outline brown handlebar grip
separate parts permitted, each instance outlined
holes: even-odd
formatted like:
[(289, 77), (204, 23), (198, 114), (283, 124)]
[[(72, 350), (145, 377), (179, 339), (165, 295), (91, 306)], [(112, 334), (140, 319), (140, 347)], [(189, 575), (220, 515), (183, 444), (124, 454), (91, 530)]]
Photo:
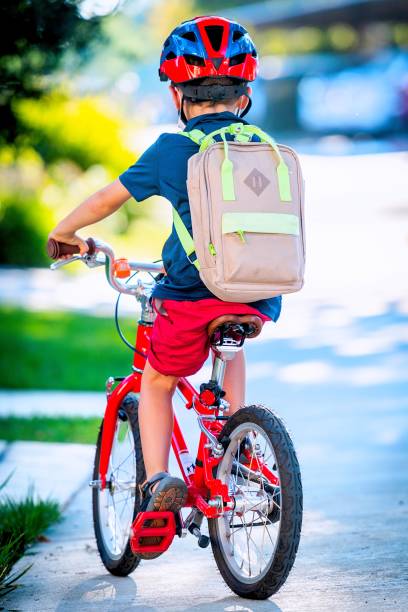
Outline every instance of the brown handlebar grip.
[[(60, 242), (53, 239), (49, 239), (47, 243), (47, 253), (50, 258), (56, 260), (60, 258), (65, 255), (73, 255), (79, 253), (79, 247), (75, 245), (71, 245)], [(96, 247), (95, 241), (91, 238), (87, 238), (86, 242), (89, 248), (88, 253), (89, 255), (93, 255), (95, 253)]]

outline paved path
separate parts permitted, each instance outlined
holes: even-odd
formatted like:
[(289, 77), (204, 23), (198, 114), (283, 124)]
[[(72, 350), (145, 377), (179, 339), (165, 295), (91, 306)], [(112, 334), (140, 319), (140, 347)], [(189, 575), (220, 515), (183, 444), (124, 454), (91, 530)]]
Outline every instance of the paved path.
[(97, 556), (91, 526), (90, 494), (86, 486), (70, 505), (64, 521), (49, 532), (50, 542), (35, 546), (34, 566), (21, 582), (23, 586), (3, 602), (6, 610), (20, 610), (25, 612), (66, 611), (124, 612), (128, 610), (159, 611), (244, 611), (321, 612), (391, 611), (404, 612), (408, 609), (408, 529), (408, 490), (406, 405), (394, 401), (387, 403), (379, 397), (376, 401), (335, 403), (303, 407), (299, 398), (297, 404), (287, 403), (279, 410), (291, 427), (302, 467), (305, 495), (305, 521), (297, 562), (285, 586), (271, 601), (257, 602), (242, 600), (231, 594), (217, 572), (209, 550), (199, 550), (192, 536), (176, 541), (170, 551), (155, 561), (143, 562), (129, 578), (117, 579), (106, 573)]
[[(7, 416), (11, 415), (23, 417), (40, 416), (102, 417), (104, 410), (106, 397), (104, 392), (75, 392), (53, 391), (28, 391), (0, 390), (0, 416)], [(105, 382), (101, 380), (101, 387)]]
[(30, 489), (35, 497), (56, 499), (63, 508), (71, 499), (74, 494), (83, 487), (84, 483), (89, 482), (94, 452), (93, 446), (77, 444), (44, 443), (32, 442), (18, 442), (7, 444), (0, 440), (0, 483), (4, 482), (11, 473), (12, 476), (4, 492), (14, 499), (25, 498)]

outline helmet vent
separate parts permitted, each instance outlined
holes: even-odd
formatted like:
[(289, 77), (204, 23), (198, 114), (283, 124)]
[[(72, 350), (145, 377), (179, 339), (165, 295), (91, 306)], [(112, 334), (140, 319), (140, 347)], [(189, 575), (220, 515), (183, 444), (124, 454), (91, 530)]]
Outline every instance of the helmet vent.
[(236, 55), (235, 55), (230, 58), (229, 65), (232, 66), (241, 64), (245, 61), (246, 55), (245, 53), (241, 53)]
[(171, 51), (166, 55), (166, 60), (171, 60), (176, 58), (175, 52)]
[(204, 67), (205, 65), (205, 61), (204, 59), (200, 57), (195, 55), (185, 54), (184, 57), (187, 64), (195, 66), (199, 66)]
[(190, 31), (188, 31), (182, 34), (181, 33), (181, 37), (192, 42), (197, 42), (197, 38), (194, 32)]
[(221, 46), (223, 36), (223, 32), (224, 28), (221, 26), (212, 25), (210, 26), (204, 26), (212, 47), (215, 51), (219, 51)]
[(244, 36), (244, 32), (237, 30), (236, 29), (233, 33), (232, 38), (233, 42), (235, 42), (237, 41)]

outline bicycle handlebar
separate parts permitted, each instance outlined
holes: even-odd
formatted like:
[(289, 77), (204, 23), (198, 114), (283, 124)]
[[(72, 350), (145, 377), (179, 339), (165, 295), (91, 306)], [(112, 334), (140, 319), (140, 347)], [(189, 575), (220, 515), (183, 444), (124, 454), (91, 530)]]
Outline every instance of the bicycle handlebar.
[[(79, 247), (76, 245), (70, 245), (65, 243), (59, 242), (51, 238), (47, 243), (47, 253), (50, 258), (56, 260), (60, 258), (65, 255), (73, 255), (79, 253)], [(96, 243), (92, 238), (88, 238), (86, 241), (89, 249), (88, 252), (89, 255), (93, 255), (96, 250)]]
[[(58, 242), (53, 239), (49, 239), (47, 245), (47, 252), (50, 257), (55, 260), (60, 258), (65, 255), (74, 255), (71, 259), (62, 259), (53, 263), (50, 267), (55, 270), (72, 262), (80, 260), (84, 262), (88, 267), (92, 268), (105, 265), (107, 279), (112, 288), (119, 292), (135, 296), (139, 301), (147, 298), (148, 286), (139, 279), (135, 279), (135, 284), (122, 283), (115, 270), (115, 256), (112, 248), (110, 245), (99, 240), (88, 238), (86, 242), (89, 248), (88, 252), (81, 256), (77, 255), (80, 252), (77, 246)], [(140, 272), (159, 273), (164, 271), (161, 263), (133, 262), (129, 260), (128, 265), (130, 270)], [(101, 260), (99, 254), (104, 256)]]

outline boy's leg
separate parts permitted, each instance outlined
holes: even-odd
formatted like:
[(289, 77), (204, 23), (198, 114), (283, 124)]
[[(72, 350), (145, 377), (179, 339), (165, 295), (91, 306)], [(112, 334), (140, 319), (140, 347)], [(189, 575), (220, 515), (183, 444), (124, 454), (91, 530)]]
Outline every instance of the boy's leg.
[(226, 393), (225, 398), (230, 404), (229, 414), (233, 414), (235, 412), (241, 407), (245, 405), (245, 388), (246, 384), (245, 373), (245, 359), (244, 350), (240, 350), (232, 360), (227, 362), (223, 388)]
[(159, 472), (168, 471), (168, 463), (173, 427), (173, 416), (172, 397), (177, 384), (178, 377), (162, 375), (147, 362), (142, 377), (139, 410), (139, 423), (144, 461), (147, 480)]

